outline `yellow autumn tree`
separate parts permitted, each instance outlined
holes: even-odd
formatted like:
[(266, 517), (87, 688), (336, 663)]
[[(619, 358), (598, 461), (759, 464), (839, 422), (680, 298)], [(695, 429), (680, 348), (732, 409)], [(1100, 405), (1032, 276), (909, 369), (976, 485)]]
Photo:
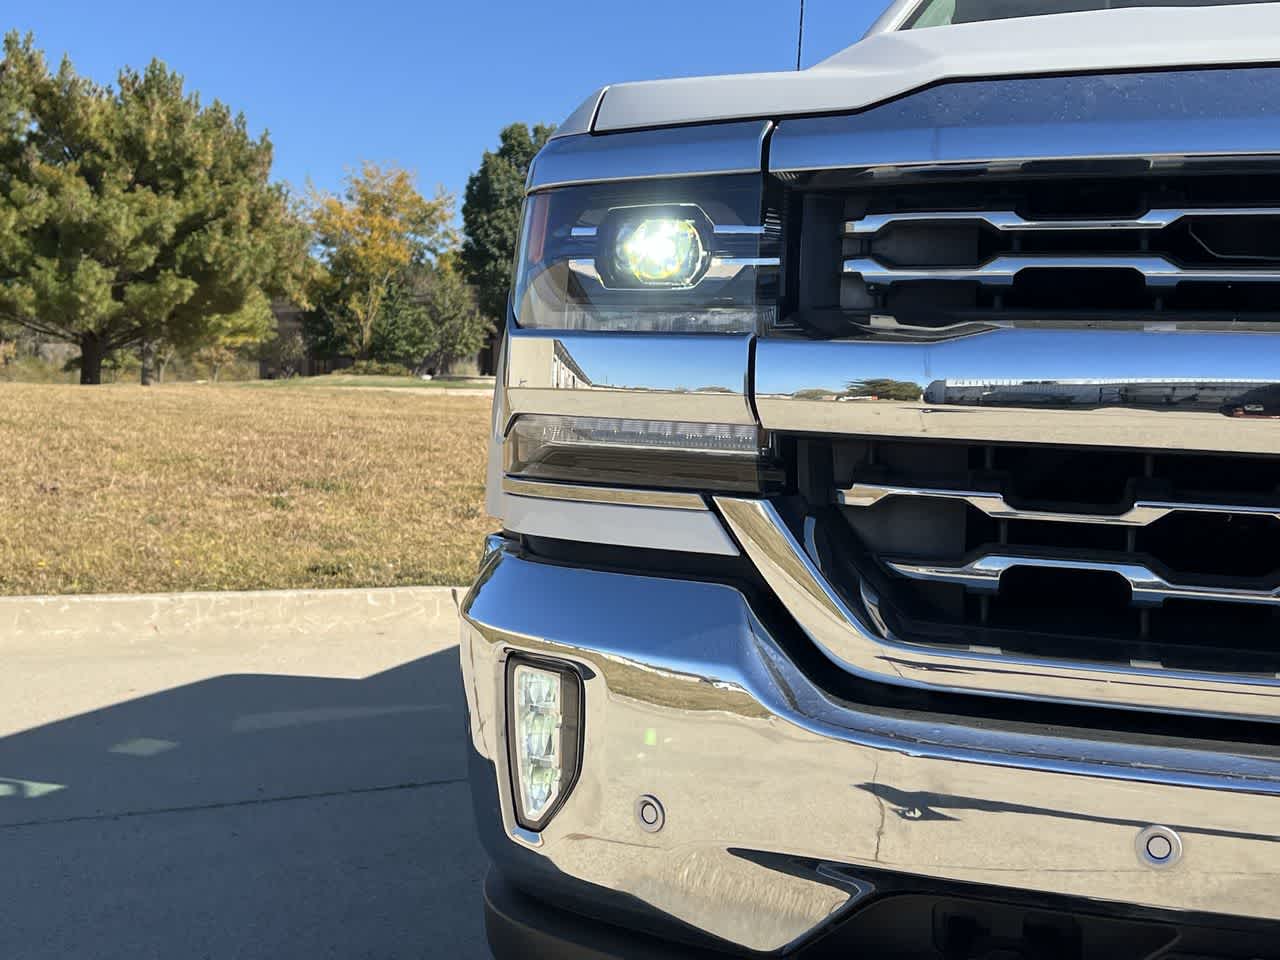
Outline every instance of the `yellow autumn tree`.
[(320, 255), (327, 272), (317, 303), (327, 312), (335, 334), (352, 355), (367, 360), (378, 322), (396, 277), (410, 266), (428, 262), (457, 244), (453, 228), (453, 198), (441, 190), (430, 200), (418, 191), (413, 174), (402, 169), (365, 162), (358, 173), (349, 173), (342, 195), (315, 194), (312, 201), (312, 220)]

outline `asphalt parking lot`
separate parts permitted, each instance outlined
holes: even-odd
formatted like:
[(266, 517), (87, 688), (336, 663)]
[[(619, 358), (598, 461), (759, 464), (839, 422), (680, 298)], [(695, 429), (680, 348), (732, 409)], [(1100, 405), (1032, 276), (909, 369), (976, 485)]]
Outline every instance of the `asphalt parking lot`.
[(450, 613), (423, 627), (399, 622), (384, 627), (264, 640), (249, 629), (209, 646), (157, 636), (103, 642), (0, 638), (0, 935), (3, 958), (274, 958), (486, 958), (479, 899), (485, 861), (476, 841), (465, 777), (461, 691), (457, 676), (456, 627)]

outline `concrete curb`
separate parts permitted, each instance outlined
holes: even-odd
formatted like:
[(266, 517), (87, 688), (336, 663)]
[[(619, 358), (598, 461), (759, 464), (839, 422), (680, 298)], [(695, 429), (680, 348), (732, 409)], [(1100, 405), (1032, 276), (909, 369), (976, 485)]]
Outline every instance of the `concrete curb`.
[(445, 628), (457, 619), (457, 608), (466, 588), (438, 587), (129, 595), (0, 597), (0, 649), (8, 651), (27, 646), (40, 647), (91, 639), (95, 644), (130, 644), (144, 640), (170, 642), (176, 645), (197, 644), (203, 648), (243, 641), (249, 631), (260, 642), (284, 639), (346, 637), (361, 633), (372, 637), (410, 631), (414, 633)]

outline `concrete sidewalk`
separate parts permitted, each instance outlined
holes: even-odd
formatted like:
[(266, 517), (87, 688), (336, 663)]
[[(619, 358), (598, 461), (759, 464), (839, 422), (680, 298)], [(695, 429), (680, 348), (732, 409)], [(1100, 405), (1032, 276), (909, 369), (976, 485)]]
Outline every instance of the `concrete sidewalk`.
[(447, 589), (103, 598), (0, 599), (0, 957), (150, 958), (485, 957), (478, 890), (485, 862), (474, 838), (465, 773), (454, 598)]

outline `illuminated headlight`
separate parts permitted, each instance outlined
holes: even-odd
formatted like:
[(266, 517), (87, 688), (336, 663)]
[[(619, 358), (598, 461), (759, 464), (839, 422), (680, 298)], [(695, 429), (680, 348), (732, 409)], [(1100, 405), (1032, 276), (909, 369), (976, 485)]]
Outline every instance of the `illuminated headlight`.
[(766, 202), (764, 182), (757, 174), (686, 179), (630, 181), (547, 189), (527, 197), (511, 308), (518, 327), (539, 329), (681, 333), (759, 333), (776, 320), (781, 249), (781, 215)]
[(683, 287), (692, 285), (704, 270), (706, 255), (698, 228), (692, 220), (667, 217), (641, 220), (624, 224), (618, 231), (615, 247), (615, 266), (618, 271), (643, 284), (664, 287)]
[(581, 740), (581, 681), (572, 669), (543, 662), (512, 658), (508, 668), (508, 724), (509, 758), (517, 819), (522, 827), (535, 832), (543, 828), (567, 797), (577, 777)]

